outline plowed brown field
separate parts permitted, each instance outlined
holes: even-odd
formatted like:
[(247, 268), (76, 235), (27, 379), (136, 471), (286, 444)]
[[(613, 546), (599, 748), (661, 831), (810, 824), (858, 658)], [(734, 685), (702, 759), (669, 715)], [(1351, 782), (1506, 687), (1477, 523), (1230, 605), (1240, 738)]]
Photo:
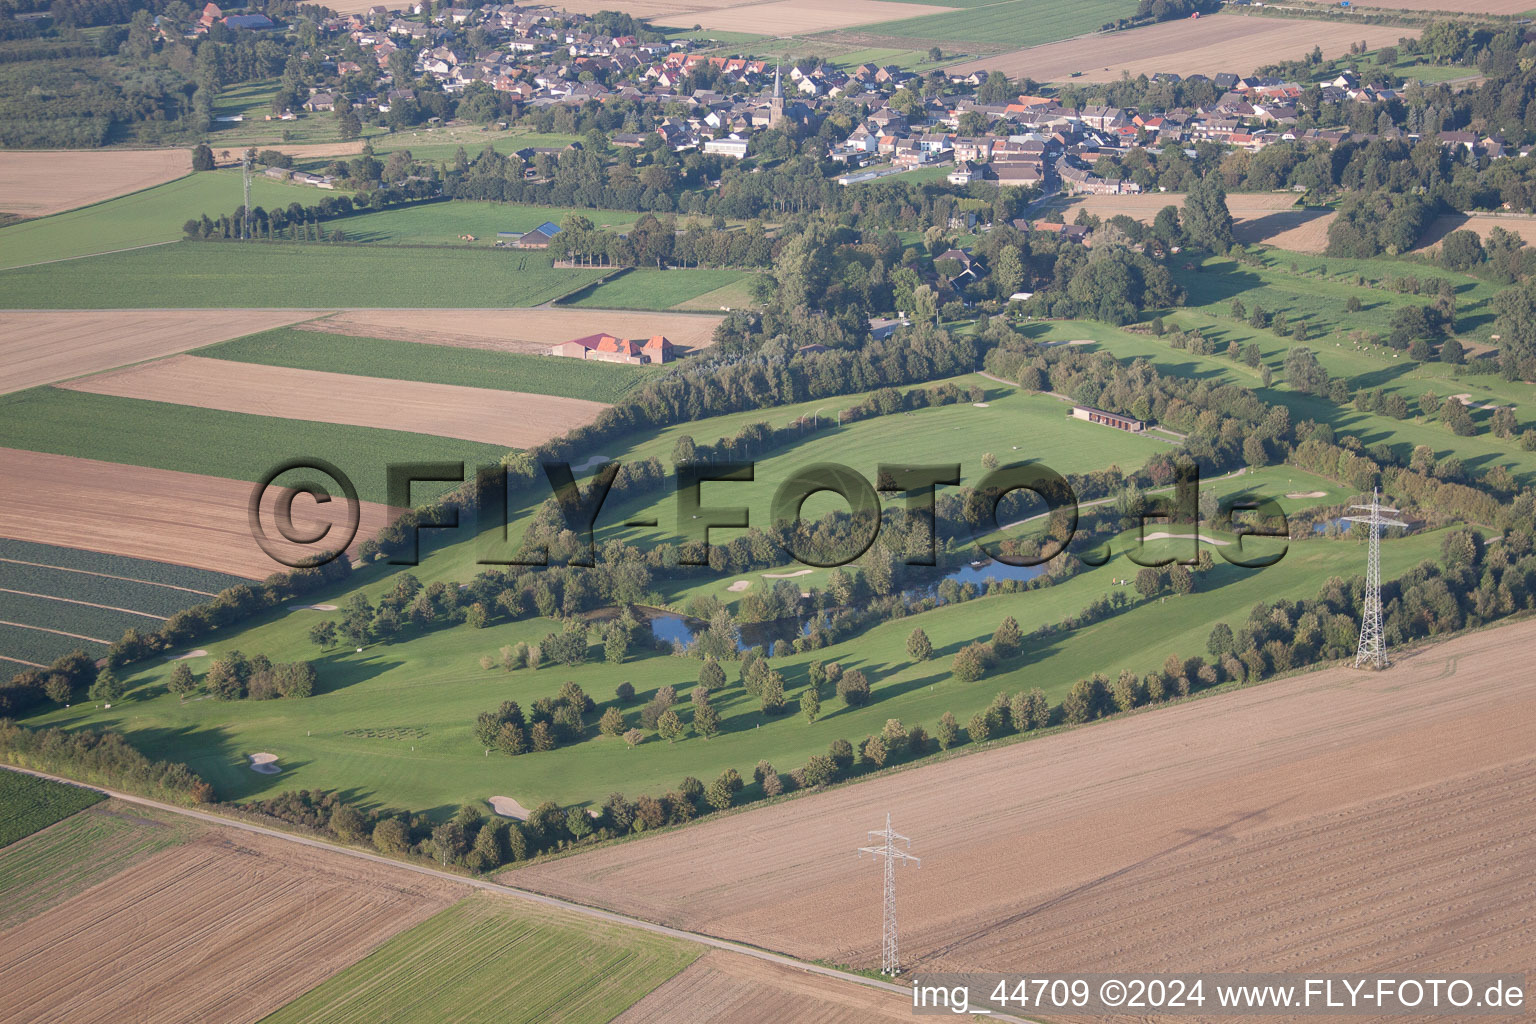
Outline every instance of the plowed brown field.
[(390, 936), (421, 921), (465, 893), (461, 886), (261, 836), (211, 832), (127, 869), (107, 881), (0, 935), (0, 1022), (103, 1024), (203, 1021), (241, 1022), (258, 1020), (337, 971), (363, 957)]
[(613, 1024), (669, 1024), (712, 1021), (734, 1024), (784, 1024), (788, 1022), (814, 1022), (818, 1024), (866, 1024), (872, 1022), (912, 1020), (911, 1008), (902, 996), (839, 981), (733, 953), (712, 950), (615, 1018)]
[[(195, 567), (256, 579), (287, 569), (263, 552), (252, 538), (246, 507), (254, 485), (248, 482), (11, 449), (0, 448), (0, 480), (4, 480), (4, 500), (0, 502), (0, 537), (116, 554)], [(304, 534), (330, 522), (338, 533), (346, 521), (338, 500), (322, 507), (302, 495), (293, 502), (295, 532)], [(391, 518), (386, 506), (361, 502), (358, 532), (353, 547), (376, 534)], [(268, 535), (278, 539), (272, 524), (277, 491), (272, 490), (263, 506)], [(314, 549), (294, 548), (295, 559)]]
[(61, 212), (157, 185), (192, 173), (189, 149), (135, 151), (0, 151), (0, 211), (32, 217)]
[(433, 310), (353, 309), (306, 324), (305, 328), (323, 332), (511, 352), (541, 354), (561, 342), (603, 331), (624, 338), (643, 338), (663, 334), (677, 346), (691, 350), (707, 347), (714, 343), (714, 330), (723, 319), (720, 315), (567, 309), (453, 309)]
[(313, 315), (300, 310), (217, 310), (45, 311), (0, 313), (0, 394), (168, 355), (279, 326)]
[[(1536, 967), (1536, 872), (1536, 757), (1529, 726), (1536, 718), (1536, 675), (1528, 671), (1536, 621), (1526, 621), (1405, 653), (1388, 673), (1328, 669), (942, 763), (515, 872), (516, 884), (805, 957), (870, 967), (879, 961), (879, 870), (850, 853), (891, 811), (896, 829), (913, 837), (922, 868), (902, 875), (900, 903), (904, 965), (914, 969), (1107, 971), (1530, 970)], [(657, 885), (657, 864), (688, 865)]]
[(1000, 70), (1014, 77), (1026, 76), (1041, 81), (1114, 82), (1126, 71), (1133, 77), (1161, 72), (1182, 74), (1228, 72), (1245, 75), (1264, 65), (1301, 58), (1319, 45), (1327, 58), (1345, 56), (1351, 44), (1364, 40), (1371, 49), (1395, 43), (1402, 37), (1418, 37), (1419, 30), (1404, 27), (1217, 14), (1195, 20), (1183, 19), (1120, 32), (1084, 36), (978, 59), (946, 69), (951, 74), (980, 70)]
[(68, 382), (59, 386), (80, 391), (267, 416), (398, 430), (527, 448), (590, 422), (607, 406), (586, 400), (432, 383), (376, 378), (181, 355)]

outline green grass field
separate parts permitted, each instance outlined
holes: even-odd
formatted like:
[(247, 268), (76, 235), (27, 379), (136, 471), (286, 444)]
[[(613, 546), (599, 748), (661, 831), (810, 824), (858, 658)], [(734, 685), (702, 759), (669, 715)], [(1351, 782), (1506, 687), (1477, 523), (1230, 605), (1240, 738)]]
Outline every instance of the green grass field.
[(0, 931), (36, 915), (157, 852), (185, 841), (196, 831), (187, 819), (110, 799), (60, 821), (52, 827), (0, 849)]
[[(0, 229), (0, 269), (56, 260), (181, 239), (183, 222), (206, 213), (213, 216), (230, 213), (244, 203), (239, 171), (217, 171), (194, 174), (159, 186), (77, 210), (28, 221)], [(259, 176), (252, 183), (252, 204), (269, 208), (297, 202), (307, 205), (318, 202), (325, 193), (313, 188), (276, 182)]]
[[(490, 247), (496, 242), (498, 232), (527, 232), (547, 220), (559, 224), (571, 210), (564, 208), (491, 202), (453, 200), (418, 204), (352, 216), (336, 221), (335, 225), (345, 231), (349, 241)], [(626, 232), (641, 215), (632, 211), (578, 210), (598, 227)], [(477, 237), (474, 243), (465, 242), (459, 237), (466, 234)]]
[(280, 328), (196, 350), (194, 354), (243, 362), (334, 372), (340, 369), (363, 376), (420, 381), (569, 397), (611, 403), (653, 373), (652, 368), (595, 362), (584, 365), (578, 375), (550, 357), (350, 336), (287, 328)]
[(385, 1020), (398, 1024), (435, 1024), (444, 1020), (464, 1024), (604, 1024), (694, 961), (704, 950), (696, 945), (490, 894), (476, 894), (396, 936), (367, 957), (335, 975), (264, 1020), (268, 1024), (357, 1024)]
[(656, 270), (636, 269), (581, 293), (561, 305), (585, 308), (610, 309), (663, 310), (679, 308), (697, 308), (694, 304), (703, 296), (724, 289), (731, 289), (731, 298), (751, 298), (742, 293), (753, 277), (750, 271), (726, 269), (686, 269)]
[(1068, 38), (1097, 30), (1102, 24), (1132, 15), (1137, 7), (1132, 0), (1076, 0), (1068, 5), (1051, 0), (976, 0), (972, 3), (950, 5), (964, 8), (951, 13), (935, 14), (862, 26), (857, 30), (861, 35), (908, 38), (928, 42), (976, 42), (1013, 47), (1024, 47)]
[[(651, 736), (636, 749), (596, 735), (553, 751), (512, 759), (485, 753), (472, 736), (475, 715), (511, 698), (524, 706), (573, 679), (605, 706), (619, 680), (633, 683), (640, 701), (624, 709), (632, 723), (641, 703), (662, 684), (678, 686), (685, 710), (699, 662), (655, 653), (615, 666), (599, 662), (510, 673), (479, 668), (478, 659), (505, 644), (536, 641), (556, 626), (548, 620), (505, 623), (477, 630), (463, 624), (392, 644), (320, 655), (304, 636), (320, 612), (282, 611), (238, 635), (202, 643), (215, 657), (229, 649), (264, 653), (274, 660), (317, 659), (321, 687), (306, 701), (187, 702), (163, 692), (169, 664), (146, 664), (130, 675), (131, 695), (108, 711), (84, 706), (47, 712), (28, 723), (111, 727), (151, 756), (183, 759), (227, 799), (244, 799), (298, 788), (345, 789), (360, 803), (449, 814), (460, 805), (503, 793), (523, 802), (599, 803), (614, 789), (632, 794), (670, 790), (686, 775), (709, 779), (729, 766), (746, 771), (764, 757), (786, 772), (839, 737), (859, 741), (893, 718), (932, 729), (941, 712), (952, 711), (963, 722), (998, 692), (1040, 687), (1056, 702), (1076, 679), (1098, 672), (1153, 671), (1170, 653), (1203, 654), (1207, 635), (1217, 620), (1238, 627), (1256, 601), (1311, 597), (1329, 577), (1361, 574), (1365, 555), (1354, 541), (1319, 539), (1293, 543), (1286, 557), (1270, 568), (1242, 571), (1219, 562), (1194, 595), (1144, 603), (1094, 626), (1029, 644), (1022, 655), (975, 683), (959, 683), (949, 674), (949, 659), (963, 644), (988, 637), (1005, 615), (1014, 615), (1025, 631), (1060, 620), (1110, 592), (1131, 593), (1113, 582), (1137, 571), (1119, 550), (1108, 564), (1044, 590), (984, 598), (882, 625), (820, 651), (774, 659), (787, 681), (790, 715), (767, 719), (735, 680), (715, 697), (724, 731), (712, 741), (691, 736), (672, 745)], [(823, 717), (811, 726), (795, 710), (812, 659), (833, 660), (864, 670), (874, 683), (874, 699), (865, 708), (846, 708), (834, 697), (824, 699)], [(1441, 536), (1435, 533), (1386, 540), (1383, 571), (1389, 578), (1438, 553)], [(913, 664), (905, 652), (906, 637), (921, 625), (937, 649), (934, 661)], [(246, 755), (257, 750), (277, 753), (286, 769), (280, 777), (250, 773)], [(208, 658), (190, 662), (199, 673), (207, 670)]]
[[(241, 480), (258, 481), (280, 462), (306, 454), (329, 460), (353, 479), (362, 501), (386, 502), (386, 467), (390, 462), (462, 460), (471, 465), (495, 463), (507, 449), (477, 442), (396, 431), (234, 413), (45, 387), (0, 397), (0, 432), (9, 447)], [(432, 485), (416, 485), (425, 501)]]
[[(208, 142), (216, 151), (222, 147), (237, 148), (252, 144), (263, 147), (280, 145), (284, 141), (308, 143), (341, 142), (338, 119), (334, 112), (308, 112), (295, 109), (298, 118), (292, 121), (264, 120), (272, 112), (270, 103), (279, 85), (277, 78), (235, 84), (221, 91), (214, 103), (213, 117), (244, 116), (241, 122), (213, 121)], [(365, 137), (387, 135), (388, 129), (365, 125), (362, 132)]]
[(0, 770), (0, 847), (5, 847), (68, 817), (104, 799), (103, 795), (93, 790), (62, 784), (7, 770)]
[(293, 243), (180, 242), (172, 245), (71, 261), (67, 263), (0, 271), (0, 308), (122, 308), (279, 307), (290, 308), (381, 307), (507, 307), (536, 305), (564, 294), (599, 276), (597, 271), (554, 269), (546, 254), (442, 248), (417, 249)]

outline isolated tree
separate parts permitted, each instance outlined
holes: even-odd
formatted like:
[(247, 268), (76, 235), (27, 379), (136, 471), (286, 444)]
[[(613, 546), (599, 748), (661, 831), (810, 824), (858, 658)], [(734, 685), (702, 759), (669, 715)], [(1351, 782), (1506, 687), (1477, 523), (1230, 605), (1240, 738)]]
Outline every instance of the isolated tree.
[(907, 642), (907, 652), (914, 662), (920, 662), (928, 660), (933, 654), (933, 645), (923, 629), (918, 626), (910, 635)]
[(718, 811), (726, 809), (731, 805), (734, 795), (728, 779), (725, 774), (710, 783), (705, 792), (705, 799), (709, 806)]
[(800, 699), (800, 706), (809, 723), (813, 723), (820, 712), (821, 702), (818, 686), (812, 684), (807, 687)]
[(946, 710), (940, 717), (936, 731), (936, 738), (941, 748), (946, 750), (955, 745), (959, 737), (959, 725), (954, 715)]
[(334, 646), (337, 634), (337, 627), (335, 622), (331, 620), (326, 620), (311, 626), (308, 632), (309, 641), (323, 650)]
[(89, 691), (89, 698), (93, 701), (108, 703), (112, 703), (121, 699), (125, 691), (122, 683), (110, 667), (104, 667), (98, 674), (95, 681)]
[(604, 712), (599, 722), (599, 730), (602, 735), (612, 737), (620, 736), (625, 730), (626, 726), (624, 717), (617, 707), (609, 706)]
[(669, 708), (660, 715), (657, 721), (657, 731), (659, 735), (670, 743), (675, 741), (682, 732), (682, 723), (677, 713)]
[(989, 715), (984, 711), (974, 714), (967, 725), (967, 732), (972, 742), (980, 744), (986, 742), (992, 733), (992, 723)]
[(1209, 635), (1207, 645), (1208, 652), (1215, 658), (1230, 653), (1234, 650), (1234, 636), (1231, 627), (1224, 622), (1218, 622), (1212, 629)]
[(644, 738), (644, 733), (638, 729), (632, 728), (624, 733), (623, 738), (627, 746), (632, 748), (640, 744)]
[(727, 686), (727, 678), (723, 669), (714, 657), (706, 657), (701, 666), (698, 681), (701, 686), (705, 687), (711, 692), (717, 692)]
[(992, 648), (996, 656), (1000, 658), (1010, 657), (1017, 653), (1022, 644), (1023, 636), (1018, 623), (1014, 617), (1009, 616), (1004, 619), (995, 632), (991, 641)]
[(177, 663), (168, 680), (167, 687), (170, 692), (180, 695), (184, 695), (193, 692), (197, 689), (197, 682), (189, 665), (185, 661)]
[(1226, 252), (1233, 244), (1233, 220), (1227, 205), (1226, 194), (1219, 175), (1209, 174), (1197, 179), (1186, 194), (1183, 213), (1183, 228), (1192, 242), (1214, 252)]
[(951, 671), (955, 678), (962, 682), (973, 682), (979, 680), (985, 673), (991, 659), (991, 649), (978, 641), (963, 646), (956, 654), (952, 662)]
[(634, 699), (635, 693), (633, 685), (628, 682), (621, 682), (615, 689), (615, 698), (622, 703), (628, 703)]
[(908, 732), (899, 719), (888, 719), (882, 729), (880, 736), (891, 756), (900, 756), (907, 748), (909, 737)]
[(844, 774), (851, 769), (854, 759), (854, 752), (851, 742), (845, 739), (839, 739), (833, 741), (829, 746), (828, 754), (839, 774)]
[(194, 172), (210, 171), (215, 169), (215, 159), (211, 148), (205, 144), (199, 144), (193, 149), (192, 164)]
[(764, 714), (777, 715), (782, 713), (786, 708), (783, 677), (776, 671), (769, 671), (763, 683), (760, 692), (761, 706)]
[(721, 722), (719, 712), (709, 703), (705, 702), (697, 707), (693, 716), (693, 729), (702, 737), (707, 740), (719, 734)]
[(868, 702), (871, 693), (871, 689), (866, 677), (861, 671), (854, 669), (842, 674), (837, 682), (837, 693), (848, 707), (858, 707)]
[(884, 766), (889, 756), (889, 752), (887, 746), (879, 736), (868, 738), (862, 746), (860, 753), (862, 762), (877, 769)]

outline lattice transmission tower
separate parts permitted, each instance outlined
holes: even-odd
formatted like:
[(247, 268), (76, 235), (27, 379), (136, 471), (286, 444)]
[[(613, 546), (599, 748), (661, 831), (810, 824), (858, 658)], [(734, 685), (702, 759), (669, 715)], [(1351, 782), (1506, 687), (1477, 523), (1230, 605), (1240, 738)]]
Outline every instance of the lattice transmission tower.
[[(898, 938), (895, 893), (895, 869), (898, 862), (912, 862), (920, 867), (921, 860), (907, 852), (911, 843), (910, 838), (892, 831), (890, 816), (888, 812), (885, 830), (869, 830), (869, 837), (883, 840), (883, 845), (859, 848), (860, 857), (867, 853), (878, 859), (883, 858), (883, 893), (882, 974), (894, 977), (899, 973), (898, 956)], [(906, 844), (907, 849), (897, 848), (897, 842)]]
[(1383, 632), (1382, 615), (1380, 555), (1380, 531), (1383, 526), (1407, 527), (1407, 523), (1386, 517), (1384, 513), (1398, 514), (1398, 509), (1382, 506), (1379, 501), (1379, 490), (1373, 490), (1371, 505), (1354, 505), (1349, 508), (1366, 514), (1341, 517), (1346, 522), (1367, 524), (1370, 530), (1368, 546), (1368, 567), (1360, 634), (1355, 666), (1382, 669), (1389, 665)]
[(248, 241), (251, 236), (251, 225), (252, 221), (251, 208), (252, 166), (252, 151), (248, 148), (242, 156), (242, 167), (244, 198), (244, 204), (242, 214), (242, 227), (241, 238)]

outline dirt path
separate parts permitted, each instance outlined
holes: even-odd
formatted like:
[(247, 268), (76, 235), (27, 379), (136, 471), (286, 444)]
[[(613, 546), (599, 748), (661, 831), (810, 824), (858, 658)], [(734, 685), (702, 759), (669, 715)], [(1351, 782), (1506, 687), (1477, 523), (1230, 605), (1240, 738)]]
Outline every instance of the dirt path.
[(5, 593), (64, 603), (79, 605), (140, 616), (160, 621), (166, 621), (167, 617), (137, 610), (74, 599), (65, 598), (54, 595), (42, 594), (4, 588), (0, 588), (0, 593)]

